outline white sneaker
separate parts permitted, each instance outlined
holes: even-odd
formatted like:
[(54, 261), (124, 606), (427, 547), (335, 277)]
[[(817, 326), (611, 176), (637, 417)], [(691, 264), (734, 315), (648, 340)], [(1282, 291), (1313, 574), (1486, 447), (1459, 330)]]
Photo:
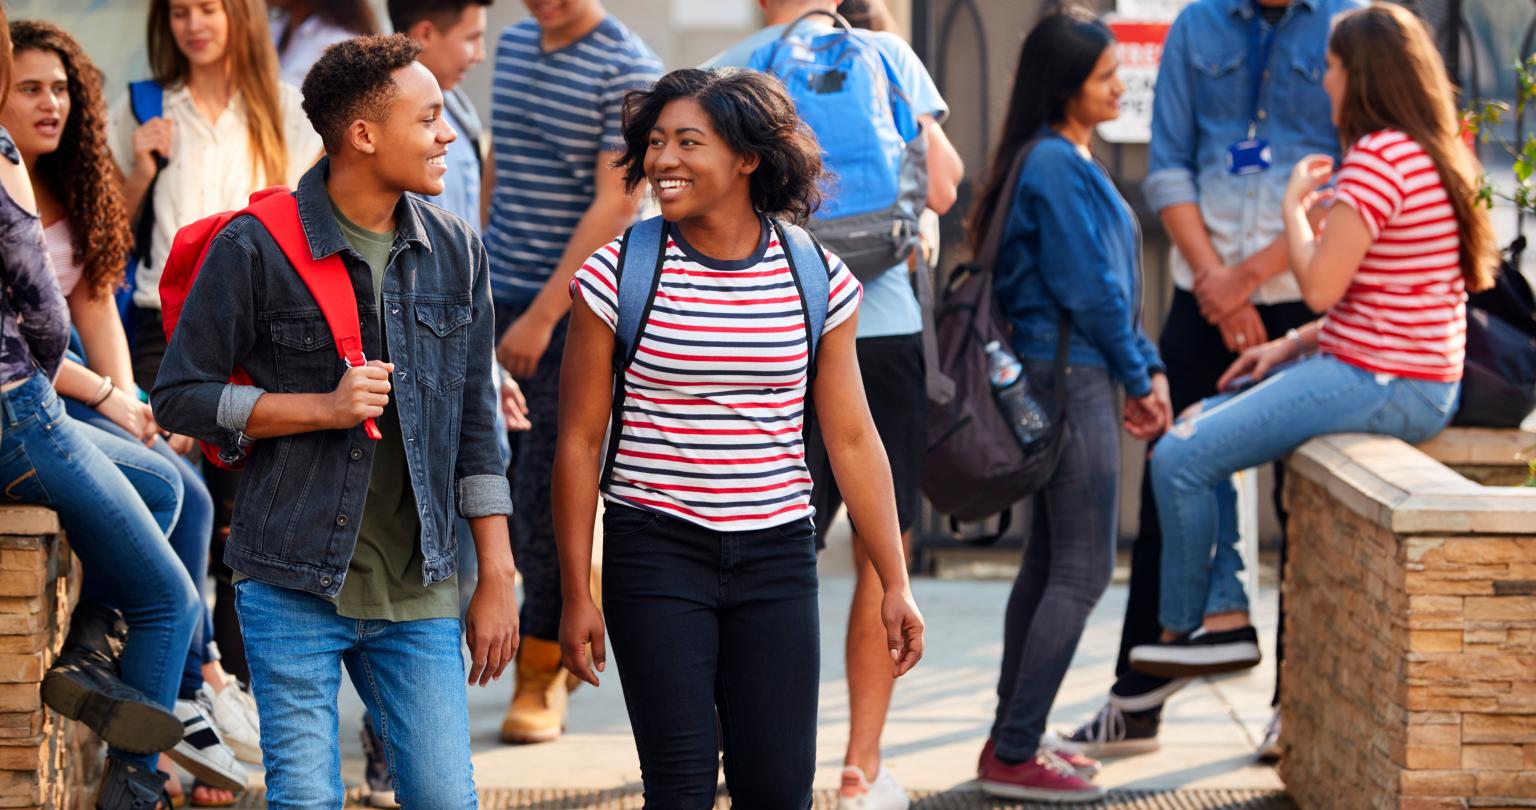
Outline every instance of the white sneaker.
[[(908, 810), (911, 801), (905, 791), (886, 768), (881, 767), (874, 782), (870, 782), (862, 770), (856, 766), (846, 766), (842, 774), (842, 789), (839, 793), (838, 810)], [(849, 789), (860, 791), (854, 796), (846, 795)]]
[(205, 714), (198, 701), (178, 700), (174, 708), (175, 715), (184, 723), (184, 737), (175, 747), (165, 753), (196, 779), (212, 787), (237, 792), (247, 788), (247, 774), (230, 748), (225, 745), (217, 730)]
[(217, 692), (206, 681), (199, 692), (197, 700), (223, 740), (239, 760), (253, 764), (262, 764), (259, 720), (254, 703), (244, 691), (232, 681), (224, 690)]
[(1281, 720), (1280, 713), (1277, 707), (1265, 730), (1263, 739), (1256, 752), (1256, 757), (1261, 763), (1272, 764), (1279, 762), (1284, 753), (1281, 743)]

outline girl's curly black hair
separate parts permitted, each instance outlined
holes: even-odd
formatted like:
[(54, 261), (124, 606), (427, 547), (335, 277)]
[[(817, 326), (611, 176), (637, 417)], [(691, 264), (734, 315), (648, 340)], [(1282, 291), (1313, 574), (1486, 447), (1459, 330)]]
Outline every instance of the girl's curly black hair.
[(821, 151), (813, 133), (799, 120), (793, 100), (779, 81), (760, 72), (726, 68), (714, 70), (684, 69), (669, 73), (648, 90), (631, 91), (626, 97), (623, 131), (625, 152), (613, 165), (624, 170), (627, 190), (633, 192), (645, 179), (644, 162), (653, 129), (665, 105), (679, 99), (693, 99), (707, 114), (714, 128), (734, 153), (756, 156), (760, 163), (750, 177), (750, 193), (754, 208), (767, 215), (782, 217), (797, 224), (805, 224), (819, 207), (823, 195), (819, 185), (823, 175)]
[(107, 113), (103, 96), (101, 73), (67, 32), (51, 23), (33, 20), (11, 22), (9, 28), (15, 54), (30, 50), (51, 52), (60, 58), (67, 80), (71, 107), (56, 151), (38, 158), (33, 181), (43, 183), (64, 208), (71, 229), (74, 252), (83, 269), (83, 280), (95, 296), (110, 295), (122, 281), (126, 259), (133, 246), (127, 210), (115, 175), (114, 164), (106, 139)]

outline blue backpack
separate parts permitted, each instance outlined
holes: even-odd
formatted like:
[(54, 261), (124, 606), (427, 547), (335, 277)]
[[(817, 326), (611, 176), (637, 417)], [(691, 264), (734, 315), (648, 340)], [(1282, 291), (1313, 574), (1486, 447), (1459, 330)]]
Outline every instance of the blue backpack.
[[(824, 165), (832, 176), (821, 207), (809, 226), (819, 240), (844, 261), (860, 281), (867, 281), (904, 262), (920, 246), (919, 221), (927, 196), (926, 145), (920, 125), (889, 61), (869, 36), (853, 29), (838, 14), (820, 10), (807, 13), (788, 26), (778, 40), (763, 46), (750, 56), (749, 66), (779, 78), (794, 99), (799, 115), (821, 142)], [(831, 17), (836, 26), (831, 30), (801, 31), (802, 23), (816, 15)]]
[[(617, 319), (613, 360), (614, 384), (612, 410), (602, 481), (609, 480), (618, 448), (625, 396), (624, 375), (634, 360), (642, 330), (649, 319), (664, 263), (670, 225), (660, 215), (638, 222), (626, 231), (617, 266)], [(799, 227), (780, 221), (773, 221), (774, 232), (784, 249), (788, 265), (794, 277), (806, 320), (808, 347), (808, 377), (814, 380), (817, 351), (826, 319), (830, 292), (830, 272), (824, 252), (814, 237)]]
[[(136, 270), (140, 263), (148, 264), (155, 222), (153, 203), (154, 190), (159, 177), (158, 173), (147, 189), (139, 210), (133, 213), (134, 250), (128, 258), (124, 281), (115, 295), (121, 321), (126, 331), (130, 329), (132, 322), (129, 315), (132, 305), (133, 292), (136, 286)], [(142, 125), (152, 119), (163, 116), (163, 88), (153, 79), (129, 82), (129, 91), (131, 111), (138, 123)], [(168, 161), (165, 157), (157, 154), (156, 161), (159, 169), (163, 170)]]

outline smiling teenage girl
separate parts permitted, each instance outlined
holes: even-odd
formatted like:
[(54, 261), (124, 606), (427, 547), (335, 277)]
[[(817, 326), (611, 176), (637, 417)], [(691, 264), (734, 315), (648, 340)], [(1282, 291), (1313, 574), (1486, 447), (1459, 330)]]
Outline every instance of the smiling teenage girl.
[[(896, 676), (910, 669), (922, 655), (922, 621), (907, 584), (888, 464), (864, 397), (854, 345), (860, 285), (832, 254), (791, 268), (782, 240), (799, 233), (772, 218), (806, 219), (818, 204), (819, 150), (780, 84), (760, 73), (680, 70), (627, 100), (622, 165), (630, 190), (649, 180), (664, 218), (637, 226), (661, 229), (659, 280), (616, 397), (614, 364), (619, 305), (616, 272), (627, 236), (593, 254), (574, 277), (572, 322), (562, 372), (560, 427), (554, 487), (564, 606), (560, 636), (564, 665), (594, 686), (604, 666), (604, 618), (586, 589), (598, 491), (606, 499), (603, 598), (642, 767), (647, 807), (680, 810), (714, 807), (717, 765), (715, 716), (723, 728), (726, 778), (735, 808), (808, 809), (814, 761), (819, 655), (814, 531), (803, 435), (806, 408), (813, 402), (837, 479), (886, 591), (881, 611)], [(826, 312), (818, 350), (806, 335), (813, 309)], [(611, 418), (615, 428), (605, 476), (602, 449)], [(813, 288), (828, 297), (822, 308), (801, 303)], [(804, 281), (813, 273), (828, 274), (821, 286)]]

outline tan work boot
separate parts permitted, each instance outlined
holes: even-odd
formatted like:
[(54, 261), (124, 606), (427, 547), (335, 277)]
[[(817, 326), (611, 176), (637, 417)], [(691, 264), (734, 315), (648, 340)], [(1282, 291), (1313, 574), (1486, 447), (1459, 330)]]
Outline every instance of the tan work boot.
[(567, 672), (562, 666), (559, 643), (525, 636), (516, 655), (514, 695), (501, 727), (500, 738), (505, 744), (528, 744), (554, 741), (559, 738), (564, 728), (568, 701)]

